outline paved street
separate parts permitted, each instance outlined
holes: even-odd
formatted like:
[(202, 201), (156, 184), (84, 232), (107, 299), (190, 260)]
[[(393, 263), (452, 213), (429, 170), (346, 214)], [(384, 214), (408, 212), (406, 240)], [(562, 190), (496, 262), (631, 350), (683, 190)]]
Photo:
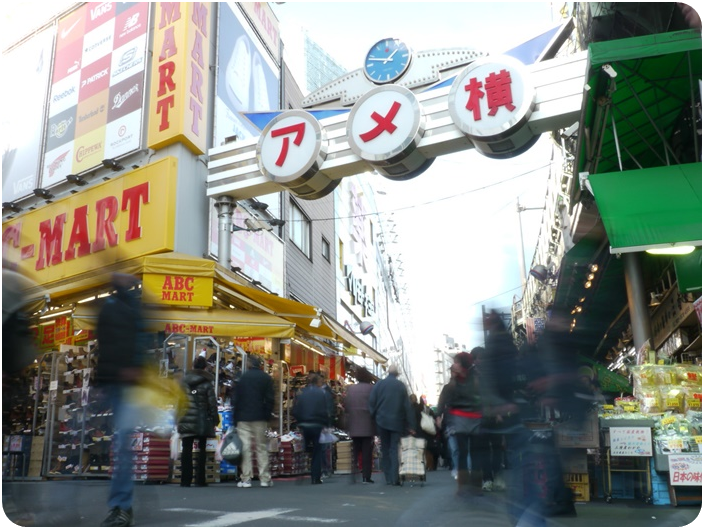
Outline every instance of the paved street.
[[(238, 489), (234, 481), (213, 484), (206, 488), (182, 488), (175, 484), (138, 484), (136, 488), (135, 509), (136, 525), (159, 527), (189, 526), (202, 527), (240, 526), (253, 527), (428, 527), (495, 527), (508, 525), (502, 505), (503, 493), (491, 493), (479, 498), (459, 499), (454, 496), (455, 483), (446, 469), (428, 473), (425, 486), (386, 487), (380, 474), (374, 474), (375, 484), (353, 483), (349, 475), (335, 475), (326, 480), (323, 485), (311, 486), (309, 477), (277, 479), (273, 489), (259, 488), (257, 482), (252, 489)], [(56, 527), (84, 527), (97, 526), (106, 514), (107, 481), (78, 481), (3, 482), (3, 501), (6, 514), (17, 524)], [(648, 505), (640, 501), (615, 500), (610, 505), (599, 499), (577, 505), (578, 517), (550, 519), (549, 525), (553, 527), (683, 527), (695, 520), (701, 511), (699, 506), (664, 507)]]

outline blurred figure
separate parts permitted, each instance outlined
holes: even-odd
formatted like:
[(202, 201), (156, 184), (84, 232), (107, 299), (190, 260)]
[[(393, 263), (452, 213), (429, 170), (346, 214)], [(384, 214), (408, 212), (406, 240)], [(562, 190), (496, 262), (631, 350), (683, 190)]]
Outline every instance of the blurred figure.
[(425, 439), (426, 443), (424, 451), (424, 457), (426, 470), (436, 470), (436, 457), (433, 451), (435, 444), (435, 434), (431, 434), (422, 429), (421, 425), (422, 413), (425, 412), (433, 418), (433, 423), (435, 423), (435, 415), (425, 403), (423, 399), (414, 394), (410, 395), (411, 404), (414, 414), (416, 428), (415, 433), (416, 437)]
[(4, 353), (2, 357), (3, 384), (6, 377), (16, 374), (33, 362), (38, 354), (29, 326), (28, 316), (23, 310), (28, 302), (26, 291), (36, 285), (35, 283), (16, 271), (11, 270), (10, 263), (3, 259), (2, 278), (2, 288), (3, 292), (2, 305), (3, 318), (2, 347)]
[[(438, 405), (439, 411), (446, 417), (448, 429), (457, 441), (458, 451), (457, 470), (458, 494), (469, 494), (481, 495), (481, 462), (485, 456), (484, 449), (479, 436), (482, 416), (480, 387), (474, 358), (469, 352), (460, 352), (455, 355), (452, 366), (454, 376), (441, 392)], [(471, 453), (472, 469), (468, 469), (467, 455)]]
[(207, 366), (206, 360), (199, 356), (193, 361), (193, 369), (184, 375), (183, 382), (187, 388), (188, 402), (188, 408), (183, 416), (178, 422), (177, 430), (181, 437), (182, 443), (181, 465), (182, 469), (180, 487), (190, 487), (193, 479), (193, 456), (194, 440), (198, 443), (199, 450), (195, 485), (199, 487), (206, 487), (206, 446), (207, 438), (215, 436), (215, 429), (219, 422), (218, 407), (214, 387), (214, 376), (205, 370)]
[(295, 399), (292, 413), (303, 435), (306, 447), (311, 453), (311, 480), (314, 485), (323, 483), (321, 478), (322, 472), (322, 448), (320, 442), (320, 435), (323, 428), (331, 426), (333, 417), (333, 402), (328, 392), (323, 389), (322, 377), (316, 373), (310, 373), (307, 380), (308, 384)]
[(136, 288), (140, 279), (131, 275), (116, 273), (112, 277), (112, 285), (115, 290), (105, 303), (99, 314), (97, 328), (97, 337), (100, 350), (95, 380), (96, 386), (101, 387), (112, 408), (115, 427), (112, 444), (114, 461), (108, 502), (109, 514), (100, 526), (114, 527), (135, 525), (132, 508), (134, 485), (132, 478), (132, 455), (129, 438), (139, 420), (140, 410), (134, 403), (130, 402), (126, 392), (139, 380), (145, 360), (143, 341), (143, 323), (140, 298)]
[[(503, 435), (489, 431), (482, 427), (476, 440), (481, 458), (477, 463), (481, 465), (482, 479), (482, 490), (486, 492), (497, 491), (504, 491), (506, 487), (501, 471), (503, 466), (504, 456)], [(481, 378), (481, 371), (480, 358), (485, 352), (484, 347), (475, 347), (469, 352), (475, 359), (478, 374)]]
[(242, 375), (234, 387), (233, 419), (243, 443), (243, 449), (241, 467), (241, 478), (237, 486), (241, 488), (250, 488), (253, 475), (252, 462), (252, 442), (255, 447), (260, 486), (265, 487), (273, 486), (269, 465), (269, 458), (266, 433), (267, 425), (273, 411), (275, 400), (273, 379), (269, 374), (263, 371), (263, 361), (257, 356), (248, 354), (248, 368)]
[(535, 470), (535, 462), (530, 447), (530, 432), (523, 426), (520, 413), (523, 402), (520, 393), (525, 385), (525, 378), (518, 368), (518, 351), (500, 315), (493, 310), (484, 318), (484, 329), (488, 333), (485, 345), (485, 352), (479, 355), (478, 363), (481, 373), (480, 382), (483, 420), (482, 427), (485, 432), (495, 434), (502, 434), (506, 441), (508, 508), (509, 513), (517, 526), (546, 526), (538, 490), (534, 479), (530, 479)]
[(382, 455), (382, 466), (385, 476), (387, 485), (393, 485), (400, 486), (399, 465), (399, 446), (401, 437), (407, 434), (415, 435), (416, 427), (410, 400), (406, 387), (402, 381), (398, 380), (398, 367), (394, 364), (390, 364), (387, 377), (375, 384), (370, 395), (369, 409), (372, 417), (375, 421), (377, 426), (377, 432), (380, 438)]
[[(28, 300), (26, 294), (27, 289), (36, 286), (35, 283), (11, 269), (10, 263), (3, 259), (2, 278), (2, 288), (3, 292), (2, 303), (3, 318), (2, 337), (2, 369), (3, 391), (3, 417), (9, 416), (11, 403), (7, 396), (11, 393), (8, 386), (11, 382), (10, 378), (18, 374), (33, 362), (38, 352), (35, 347), (27, 315), (23, 310)], [(18, 507), (11, 495), (9, 486), (2, 486), (2, 493), (3, 509), (8, 518), (19, 526), (34, 525), (34, 515), (23, 511)], [(11, 433), (3, 431), (4, 436)]]
[(347, 387), (344, 402), (346, 416), (347, 431), (353, 442), (353, 460), (354, 468), (357, 468), (361, 455), (362, 467), (362, 483), (373, 483), (372, 476), (373, 442), (376, 431), (375, 424), (369, 410), (369, 401), (373, 386), (370, 382), (370, 378), (365, 371), (360, 371), (358, 375), (358, 382)]

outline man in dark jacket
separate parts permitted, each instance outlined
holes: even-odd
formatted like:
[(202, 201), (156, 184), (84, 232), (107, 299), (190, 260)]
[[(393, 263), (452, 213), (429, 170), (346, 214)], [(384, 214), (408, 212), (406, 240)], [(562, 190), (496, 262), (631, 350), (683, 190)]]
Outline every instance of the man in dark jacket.
[(292, 413), (297, 422), (298, 427), (302, 432), (307, 450), (311, 451), (311, 474), (312, 484), (322, 484), (322, 448), (320, 442), (320, 435), (323, 428), (331, 426), (333, 414), (334, 404), (330, 395), (323, 387), (322, 377), (315, 372), (308, 375), (308, 384), (295, 399)]
[(273, 485), (270, 472), (266, 433), (267, 425), (274, 408), (274, 385), (272, 377), (262, 370), (262, 360), (258, 357), (250, 355), (248, 359), (248, 367), (235, 386), (233, 408), (233, 420), (243, 444), (241, 468), (241, 479), (238, 483), (239, 488), (250, 488), (253, 475), (252, 466), (252, 441), (255, 445), (260, 487), (269, 487)]
[(140, 280), (132, 275), (114, 273), (112, 279), (112, 285), (115, 291), (106, 301), (98, 317), (97, 334), (99, 355), (95, 381), (103, 390), (112, 407), (115, 430), (113, 437), (113, 451), (115, 462), (108, 501), (109, 515), (100, 525), (105, 526), (132, 526), (134, 522), (132, 507), (133, 492), (132, 469), (132, 455), (129, 436), (134, 429), (139, 417), (139, 410), (126, 399), (126, 393), (137, 380), (142, 372), (143, 358), (143, 343), (141, 303), (136, 287)]
[(377, 432), (381, 440), (382, 466), (388, 485), (400, 485), (399, 466), (399, 446), (401, 437), (406, 434), (415, 435), (416, 427), (410, 400), (406, 387), (398, 378), (398, 367), (392, 363), (389, 367), (387, 377), (376, 383), (370, 395), (369, 408), (371, 414), (377, 425)]
[(215, 437), (215, 428), (219, 423), (218, 407), (213, 382), (215, 377), (205, 369), (207, 365), (206, 359), (198, 355), (193, 364), (193, 370), (189, 371), (184, 375), (183, 382), (187, 389), (189, 405), (183, 417), (179, 420), (177, 430), (182, 440), (181, 469), (181, 487), (190, 487), (193, 477), (193, 441), (197, 440), (199, 449), (196, 478), (196, 486), (201, 487), (207, 486), (205, 477), (206, 471), (206, 443), (208, 437)]

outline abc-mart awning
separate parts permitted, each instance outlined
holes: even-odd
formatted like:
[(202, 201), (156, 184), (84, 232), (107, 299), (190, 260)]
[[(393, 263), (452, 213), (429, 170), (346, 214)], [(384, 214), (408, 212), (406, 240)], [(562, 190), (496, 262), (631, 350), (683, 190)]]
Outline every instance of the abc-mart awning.
[[(175, 252), (171, 252), (132, 259), (115, 266), (87, 272), (62, 285), (52, 285), (47, 289), (53, 298), (72, 292), (84, 291), (109, 284), (111, 274), (116, 271), (132, 274), (141, 277), (144, 273), (212, 278), (214, 294), (226, 294), (237, 309), (161, 307), (157, 309), (150, 307), (145, 310), (145, 324), (148, 331), (163, 331), (167, 322), (170, 329), (180, 329), (187, 334), (246, 336), (289, 338), (299, 335), (335, 341), (340, 344), (345, 354), (360, 354), (382, 364), (386, 363), (387, 359), (328, 315), (310, 305), (284, 298), (241, 284), (234, 274), (212, 260), (198, 258)], [(74, 326), (83, 329), (94, 329), (97, 322), (97, 314), (85, 306), (79, 304), (73, 314)], [(313, 325), (315, 319), (321, 320), (318, 326)]]

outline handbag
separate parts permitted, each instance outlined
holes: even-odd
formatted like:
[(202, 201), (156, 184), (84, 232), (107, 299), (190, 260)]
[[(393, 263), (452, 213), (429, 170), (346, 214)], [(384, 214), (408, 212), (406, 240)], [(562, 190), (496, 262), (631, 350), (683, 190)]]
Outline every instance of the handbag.
[(219, 453), (221, 458), (228, 463), (233, 464), (238, 464), (242, 456), (243, 443), (235, 428), (230, 427), (219, 445)]
[(427, 412), (421, 411), (421, 417), (420, 424), (421, 428), (426, 434), (431, 435), (436, 435), (436, 428), (435, 423), (432, 417)]
[(179, 457), (179, 447), (180, 435), (177, 431), (173, 431), (170, 440), (170, 458), (173, 460), (177, 460)]

